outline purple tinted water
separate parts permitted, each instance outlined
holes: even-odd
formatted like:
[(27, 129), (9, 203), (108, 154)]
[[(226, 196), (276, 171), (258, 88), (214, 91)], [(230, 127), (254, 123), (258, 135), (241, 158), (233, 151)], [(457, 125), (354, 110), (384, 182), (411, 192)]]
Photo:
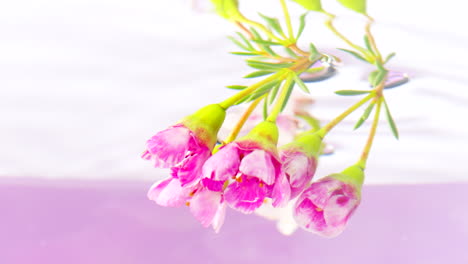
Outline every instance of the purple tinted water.
[(468, 184), (419, 185), (407, 186), (366, 186), (363, 195), (363, 202), (344, 233), (336, 239), (323, 239), (301, 230), (289, 237), (279, 234), (275, 229), (274, 223), (253, 215), (244, 215), (230, 210), (220, 234), (215, 234), (212, 230), (201, 227), (185, 208), (162, 208), (147, 200), (145, 195), (150, 183), (107, 182), (76, 182), (54, 181), (2, 180), (0, 187), (0, 264), (19, 264), (42, 263), (53, 264), (94, 263), (270, 263), (370, 263), (374, 264), (399, 263), (468, 263)]

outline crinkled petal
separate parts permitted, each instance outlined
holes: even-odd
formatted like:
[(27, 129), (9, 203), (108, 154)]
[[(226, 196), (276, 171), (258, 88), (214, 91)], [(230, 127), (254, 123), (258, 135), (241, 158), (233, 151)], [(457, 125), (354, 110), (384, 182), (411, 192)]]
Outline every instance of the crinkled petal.
[(210, 191), (204, 188), (197, 191), (190, 201), (190, 211), (194, 216), (204, 227), (208, 227), (213, 221), (218, 212), (221, 205), (221, 201), (222, 197), (221, 193), (217, 192)]
[(203, 166), (203, 177), (218, 181), (224, 181), (236, 175), (238, 171), (240, 162), (239, 156), (238, 149), (236, 144), (229, 144), (220, 149), (217, 153), (208, 159)]
[(257, 149), (250, 153), (245, 156), (242, 160), (240, 164), (239, 170), (242, 174), (247, 175), (252, 177), (256, 177), (261, 180), (268, 185), (272, 185), (275, 181), (276, 177), (276, 169), (273, 163), (272, 159), (272, 155), (263, 150)]
[(162, 206), (173, 207), (178, 207), (185, 204), (189, 198), (191, 192), (195, 189), (191, 188), (182, 188), (180, 182), (176, 179), (171, 178), (159, 181), (153, 184), (150, 188), (147, 195), (149, 199), (153, 201)]
[(224, 196), (229, 206), (240, 211), (244, 213), (251, 213), (261, 206), (263, 202), (266, 197), (268, 190), (265, 185), (258, 178), (252, 177), (248, 177), (242, 176), (239, 181), (236, 181), (232, 183), (226, 188)]
[(275, 207), (282, 207), (286, 206), (291, 197), (291, 190), (290, 185), (288, 181), (284, 172), (281, 172), (273, 187), (272, 196), (273, 203), (271, 204)]
[(143, 158), (149, 159), (148, 152), (151, 156), (155, 161), (155, 166), (165, 168), (171, 167), (175, 165), (184, 159), (188, 146), (191, 136), (190, 130), (185, 127), (180, 125), (181, 126), (175, 126), (159, 132), (157, 134), (147, 141), (147, 152), (144, 153)]
[(224, 182), (225, 181), (215, 181), (208, 178), (203, 178), (201, 181), (202, 185), (208, 189), (212, 191), (215, 191), (220, 192), (223, 190)]
[(207, 148), (199, 148), (187, 155), (187, 157), (177, 166), (172, 168), (172, 173), (173, 177), (177, 178), (181, 182), (182, 186), (192, 185), (198, 183), (202, 176), (202, 168), (205, 161), (211, 156), (211, 151)]
[(281, 159), (283, 163), (283, 169), (288, 177), (291, 187), (291, 197), (293, 198), (300, 194), (309, 183), (312, 179), (316, 169), (316, 164), (315, 159), (307, 156), (301, 152), (281, 152)]

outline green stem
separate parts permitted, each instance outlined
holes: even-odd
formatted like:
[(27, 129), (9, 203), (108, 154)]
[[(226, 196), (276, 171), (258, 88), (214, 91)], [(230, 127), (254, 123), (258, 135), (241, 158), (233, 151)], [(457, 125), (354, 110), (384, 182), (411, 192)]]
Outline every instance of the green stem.
[(234, 128), (228, 136), (223, 143), (226, 144), (231, 142), (235, 140), (240, 131), (249, 117), (260, 102), (266, 95), (266, 94), (262, 96), (253, 101), (247, 109), (243, 114)]
[(378, 124), (380, 113), (382, 101), (382, 97), (379, 97), (377, 102), (377, 106), (374, 118), (368, 138), (366, 144), (359, 160), (356, 165), (360, 166), (363, 170), (365, 169), (367, 160), (369, 155), (376, 132)]
[(246, 96), (250, 95), (252, 92), (264, 85), (268, 83), (277, 79), (280, 75), (285, 74), (282, 72), (278, 72), (252, 85), (236, 94), (225, 100), (219, 103), (219, 104), (222, 108), (227, 109)]
[(285, 21), (287, 26), (289, 38), (291, 41), (294, 40), (294, 34), (293, 30), (289, 13), (285, 0), (280, 0), (283, 11), (285, 17)]
[(280, 113), (285, 100), (287, 99), (289, 92), (289, 90), (293, 81), (293, 76), (291, 75), (296, 73), (289, 73), (287, 76), (285, 81), (283, 85), (281, 93), (274, 106), (272, 110), (266, 120), (272, 122), (276, 122), (276, 120), (279, 114)]
[(365, 97), (353, 105), (341, 114), (324, 126), (318, 131), (317, 132), (320, 137), (324, 138), (327, 133), (332, 129), (340, 122), (350, 114), (353, 112), (376, 95), (374, 91), (372, 91)]
[(355, 44), (338, 31), (333, 24), (333, 21), (335, 17), (336, 16), (332, 14), (325, 11), (323, 11), (324, 14), (328, 16), (328, 18), (325, 24), (332, 32), (350, 46), (356, 50), (362, 53), (362, 54), (367, 61), (372, 62), (374, 58), (373, 57), (367, 50)]
[(239, 20), (239, 22), (243, 22), (250, 25), (254, 26), (263, 31), (269, 38), (274, 40), (280, 43), (281, 43), (285, 42), (281, 39), (277, 37), (266, 27), (264, 25), (257, 22), (251, 20), (245, 17), (241, 17)]
[(381, 54), (377, 47), (375, 40), (372, 34), (370, 29), (372, 24), (374, 21), (375, 20), (371, 17), (367, 15), (366, 16), (368, 19), (368, 21), (365, 27), (366, 34), (368, 38), (370, 46), (375, 53), (375, 59), (382, 65), (383, 63)]

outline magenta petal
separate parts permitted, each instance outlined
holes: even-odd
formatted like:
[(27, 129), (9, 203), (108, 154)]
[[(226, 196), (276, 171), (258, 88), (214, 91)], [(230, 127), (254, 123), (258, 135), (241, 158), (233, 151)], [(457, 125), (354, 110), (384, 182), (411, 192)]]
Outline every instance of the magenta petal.
[(301, 200), (300, 197), (296, 205), (293, 213), (296, 221), (298, 225), (306, 230), (311, 232), (318, 233), (323, 230), (327, 227), (323, 214), (323, 210), (316, 206), (311, 200), (307, 199)]
[(180, 182), (176, 179), (171, 178), (159, 181), (153, 184), (150, 188), (147, 195), (149, 199), (153, 201), (162, 206), (174, 207), (178, 207), (184, 204), (189, 198), (189, 194), (194, 190), (189, 188), (182, 188)]
[(225, 219), (226, 209), (226, 203), (223, 201), (219, 207), (214, 217), (212, 222), (212, 226), (215, 232), (218, 233), (220, 230), (223, 224)]
[(256, 149), (250, 153), (245, 156), (242, 160), (240, 164), (239, 170), (242, 174), (258, 178), (268, 185), (272, 185), (275, 181), (276, 175), (276, 169), (273, 163), (272, 159), (272, 155), (267, 152), (263, 150)]
[(228, 144), (220, 149), (217, 153), (208, 159), (203, 166), (203, 177), (218, 181), (222, 181), (223, 182), (236, 175), (238, 171), (240, 162), (238, 150), (236, 144)]
[(222, 197), (220, 192), (213, 192), (206, 189), (202, 189), (197, 191), (193, 197), (190, 202), (190, 211), (194, 216), (204, 227), (208, 227), (213, 221), (218, 212), (218, 210), (221, 205), (221, 201)]
[(268, 189), (258, 178), (253, 177), (249, 177), (241, 176), (241, 182), (236, 181), (232, 183), (226, 188), (224, 196), (229, 206), (240, 211), (244, 213), (251, 213), (261, 206), (263, 202), (266, 197)]
[(147, 141), (147, 152), (144, 156), (145, 159), (148, 159), (148, 153), (152, 155), (155, 160), (155, 166), (164, 168), (171, 167), (183, 160), (187, 150), (189, 141), (191, 139), (190, 130), (183, 126), (179, 125), (180, 126), (175, 126), (159, 132), (157, 134)]
[(282, 171), (279, 176), (274, 185), (272, 193), (272, 201), (273, 199), (272, 205), (275, 207), (282, 207), (286, 206), (289, 201), (291, 197), (291, 190), (290, 185), (285, 175)]
[(316, 169), (316, 163), (315, 159), (307, 156), (302, 152), (291, 152), (287, 151), (285, 152), (281, 152), (280, 156), (283, 163), (283, 169), (288, 177), (291, 187), (291, 198), (294, 198), (302, 192), (307, 185), (312, 179)]
[(198, 183), (202, 176), (202, 167), (206, 160), (210, 157), (211, 153), (209, 149), (205, 147), (201, 147), (188, 154), (186, 158), (177, 166), (172, 168), (172, 173), (173, 177), (177, 178), (181, 182), (182, 186), (192, 185)]
[(203, 178), (201, 181), (202, 185), (208, 189), (212, 191), (214, 191), (221, 192), (223, 188), (224, 184), (224, 182), (222, 181), (215, 181), (208, 178)]

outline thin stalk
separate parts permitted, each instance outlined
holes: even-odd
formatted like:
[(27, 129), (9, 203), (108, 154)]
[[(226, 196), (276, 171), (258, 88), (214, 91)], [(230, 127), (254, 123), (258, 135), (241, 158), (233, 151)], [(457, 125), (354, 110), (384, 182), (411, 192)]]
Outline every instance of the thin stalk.
[(375, 40), (372, 34), (370, 29), (372, 24), (373, 24), (374, 20), (372, 17), (368, 16), (367, 15), (368, 21), (365, 27), (366, 34), (369, 40), (370, 45), (372, 49), (375, 53), (376, 60), (379, 61), (380, 64), (383, 64), (382, 57), (380, 52), (377, 47)]
[(360, 166), (363, 170), (365, 169), (367, 160), (373, 143), (377, 128), (379, 120), (380, 113), (382, 102), (382, 97), (379, 97), (377, 102), (377, 106), (370, 132), (365, 146), (363, 150), (360, 158), (356, 165)]
[(225, 100), (219, 103), (219, 104), (222, 108), (227, 109), (246, 96), (250, 95), (251, 93), (260, 87), (266, 84), (279, 78), (280, 75), (285, 74), (282, 72), (278, 72), (252, 85), (236, 94)]
[(285, 20), (287, 27), (289, 38), (290, 40), (294, 40), (294, 34), (293, 30), (289, 13), (285, 0), (280, 0), (282, 8), (285, 18)]
[(224, 143), (225, 144), (229, 143), (235, 140), (240, 131), (249, 117), (258, 105), (260, 102), (267, 94), (266, 94), (262, 96), (253, 101), (246, 110), (241, 117), (231, 132), (225, 140)]
[(277, 37), (266, 27), (264, 25), (254, 21), (248, 19), (244, 17), (242, 17), (240, 21), (239, 19), (239, 22), (243, 22), (250, 25), (254, 26), (263, 31), (269, 38), (274, 40), (280, 43), (281, 43), (285, 42), (281, 39)]
[(295, 73), (289, 73), (287, 76), (285, 81), (283, 85), (281, 93), (276, 102), (272, 110), (268, 116), (266, 120), (272, 122), (276, 122), (276, 120), (279, 114), (280, 113), (284, 102), (287, 98), (289, 91), (288, 91), (293, 81), (293, 76), (291, 75)]
[(353, 105), (341, 114), (324, 126), (317, 132), (320, 137), (324, 138), (326, 134), (330, 131), (339, 123), (350, 114), (353, 112), (376, 95), (375, 94), (374, 92), (370, 92), (369, 95), (368, 95)]

